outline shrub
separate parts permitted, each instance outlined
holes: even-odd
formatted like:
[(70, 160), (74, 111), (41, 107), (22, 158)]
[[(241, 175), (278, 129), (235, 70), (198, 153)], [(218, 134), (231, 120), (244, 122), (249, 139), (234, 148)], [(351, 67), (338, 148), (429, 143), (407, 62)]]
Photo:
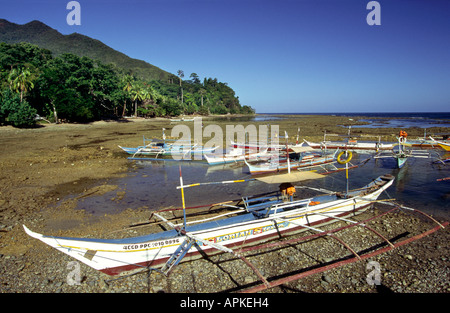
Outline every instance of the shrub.
[(4, 121), (16, 127), (30, 127), (35, 126), (35, 119), (37, 111), (29, 105), (27, 101), (23, 100), (21, 103), (19, 94), (14, 93), (9, 90), (3, 92), (0, 110), (0, 120)]

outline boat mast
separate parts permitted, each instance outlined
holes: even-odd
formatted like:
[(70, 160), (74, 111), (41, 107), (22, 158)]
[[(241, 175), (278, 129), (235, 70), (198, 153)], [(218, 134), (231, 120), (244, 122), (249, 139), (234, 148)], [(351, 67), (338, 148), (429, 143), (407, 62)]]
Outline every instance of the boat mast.
[(289, 156), (288, 141), (288, 136), (287, 131), (285, 131), (286, 145), (286, 154), (287, 160), (288, 172), (290, 175), (291, 170), (290, 172), (290, 163)]
[(183, 183), (182, 175), (181, 170), (181, 165), (179, 165), (180, 184), (180, 186), (182, 199), (183, 217), (183, 229), (186, 230), (186, 210), (185, 203)]

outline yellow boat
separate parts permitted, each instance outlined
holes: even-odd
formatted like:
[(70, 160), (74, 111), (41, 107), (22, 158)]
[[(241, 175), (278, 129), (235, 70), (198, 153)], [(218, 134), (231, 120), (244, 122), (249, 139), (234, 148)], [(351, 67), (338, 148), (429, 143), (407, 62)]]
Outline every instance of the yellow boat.
[(446, 151), (450, 151), (450, 143), (442, 142), (443, 141), (438, 141), (434, 139), (431, 136), (430, 138)]

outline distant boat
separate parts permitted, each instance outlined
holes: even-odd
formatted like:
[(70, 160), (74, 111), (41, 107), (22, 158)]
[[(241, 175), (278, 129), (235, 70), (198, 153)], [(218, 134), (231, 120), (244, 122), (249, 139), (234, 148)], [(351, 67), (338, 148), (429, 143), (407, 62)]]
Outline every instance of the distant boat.
[(430, 138), (446, 151), (450, 151), (450, 142), (448, 142), (438, 141), (431, 137)]
[(398, 140), (398, 150), (396, 151), (392, 150), (389, 154), (378, 153), (374, 158), (395, 158), (399, 169), (403, 167), (406, 163), (407, 159), (411, 157), (420, 158), (428, 158), (431, 156), (428, 152), (420, 150), (407, 150), (406, 147), (412, 145), (407, 142), (406, 132), (401, 131)]
[(244, 149), (238, 148), (234, 148), (230, 152), (221, 155), (211, 154), (210, 155), (206, 154), (204, 156), (209, 165), (215, 165), (231, 163), (244, 162), (245, 159), (256, 160), (266, 160), (272, 156), (272, 154), (268, 153), (267, 150), (261, 152), (255, 153), (248, 153), (246, 154)]
[(304, 142), (314, 149), (327, 149), (356, 150), (376, 151), (387, 150), (391, 150), (394, 146), (394, 144), (387, 144), (378, 142), (374, 143), (366, 142), (359, 142), (355, 140), (342, 141), (323, 141), (319, 143), (311, 142), (304, 140)]
[(427, 148), (440, 148), (439, 144), (433, 139), (431, 137), (427, 137), (426, 128), (424, 131), (424, 135), (423, 137), (411, 140), (410, 138), (407, 143), (414, 147)]
[(231, 147), (233, 148), (247, 150), (259, 151), (263, 150), (268, 151), (280, 151), (280, 150), (285, 148), (285, 145), (277, 144), (270, 144), (264, 145), (249, 143), (241, 143), (233, 141), (231, 141)]
[(132, 147), (125, 147), (119, 146), (122, 150), (129, 154), (134, 156), (138, 155), (153, 156), (159, 157), (160, 156), (166, 156), (181, 157), (195, 155), (203, 155), (207, 153), (213, 153), (217, 147), (207, 148), (202, 146), (190, 145), (186, 145), (178, 144), (180, 145), (161, 143), (155, 143), (151, 145)]
[(292, 160), (290, 158), (288, 163), (287, 159), (279, 159), (278, 162), (272, 160), (261, 164), (251, 164), (245, 160), (245, 162), (248, 167), (251, 174), (254, 175), (265, 174), (270, 173), (287, 171), (314, 166), (333, 163), (336, 162), (336, 151), (332, 154), (328, 154), (320, 156), (312, 154), (306, 154), (300, 155), (300, 160)]
[(194, 121), (194, 118), (180, 118), (176, 119), (170, 119), (171, 122), (190, 122)]
[(345, 135), (337, 135), (339, 136), (343, 136), (348, 139), (345, 141), (327, 141), (326, 138), (327, 135), (325, 130), (324, 136), (324, 140), (319, 143), (310, 142), (304, 139), (304, 142), (314, 149), (320, 149), (324, 150), (329, 149), (334, 150), (336, 149), (358, 151), (372, 151), (376, 152), (386, 150), (391, 150), (394, 146), (394, 144), (385, 144), (380, 142), (380, 140), (377, 142), (359, 142), (354, 138), (360, 135), (351, 135), (351, 125), (348, 128), (348, 133)]
[(161, 156), (170, 156), (178, 158), (184, 158), (187, 156), (195, 155), (202, 156), (207, 153), (212, 153), (219, 147), (206, 148), (200, 145), (194, 144), (189, 141), (176, 140), (170, 139), (170, 141), (175, 141), (172, 143), (168, 143), (169, 139), (166, 139), (165, 132), (164, 134), (165, 129), (163, 127), (163, 139), (147, 139), (143, 136), (143, 145), (136, 147), (123, 147), (119, 145), (119, 149), (120, 148), (127, 153), (133, 156), (140, 155), (160, 157)]

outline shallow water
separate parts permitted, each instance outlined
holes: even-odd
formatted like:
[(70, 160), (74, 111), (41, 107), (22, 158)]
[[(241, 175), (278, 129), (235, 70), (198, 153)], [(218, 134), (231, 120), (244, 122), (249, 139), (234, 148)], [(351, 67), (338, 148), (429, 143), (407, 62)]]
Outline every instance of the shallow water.
[[(349, 118), (366, 117), (368, 118), (359, 119), (359, 121), (370, 123), (365, 125), (354, 125), (353, 128), (405, 128), (416, 127), (424, 129), (434, 127), (450, 127), (450, 112), (423, 112), (419, 113), (415, 112), (389, 113), (368, 113), (306, 113), (284, 114), (289, 116), (302, 115), (323, 115), (344, 116)], [(261, 114), (257, 118), (269, 120), (272, 118), (278, 118), (272, 114)]]
[[(101, 214), (117, 212), (128, 208), (135, 209), (140, 208), (157, 209), (166, 208), (171, 206), (178, 208), (182, 206), (181, 193), (176, 187), (180, 185), (179, 169), (181, 168), (184, 185), (201, 182), (215, 182), (227, 180), (248, 179), (252, 178), (246, 166), (232, 165), (209, 166), (206, 162), (136, 161), (136, 168), (125, 177), (109, 183), (118, 185), (118, 189), (100, 196), (94, 196), (78, 201), (78, 208), (96, 214)], [(445, 165), (431, 164), (433, 159), (410, 158), (402, 169), (397, 169), (395, 159), (372, 159), (363, 166), (349, 171), (349, 189), (358, 188), (363, 186), (380, 175), (389, 174), (394, 175), (396, 179), (393, 185), (379, 199), (385, 199), (394, 198), (400, 203), (440, 217), (450, 219), (450, 181), (436, 181), (438, 178), (450, 177), (450, 164)], [(278, 190), (278, 184), (267, 184), (255, 181), (241, 183), (221, 184), (185, 188), (186, 207), (211, 204)], [(323, 188), (335, 191), (345, 191), (346, 187), (345, 172), (339, 172), (314, 181), (304, 182), (304, 185)], [(353, 165), (371, 156), (366, 154), (354, 154)], [(118, 192), (126, 191), (124, 197), (119, 200), (110, 200), (116, 196)], [(310, 196), (312, 192), (296, 189), (299, 195)], [(444, 156), (444, 152), (439, 153)]]
[(404, 119), (394, 119), (390, 118), (391, 119), (361, 119), (358, 121), (367, 122), (371, 124), (365, 125), (355, 125), (351, 127), (356, 128), (409, 128), (413, 127), (424, 128), (424, 129), (434, 127), (450, 127), (450, 121), (443, 119), (444, 120), (432, 119), (416, 119), (412, 118)]

